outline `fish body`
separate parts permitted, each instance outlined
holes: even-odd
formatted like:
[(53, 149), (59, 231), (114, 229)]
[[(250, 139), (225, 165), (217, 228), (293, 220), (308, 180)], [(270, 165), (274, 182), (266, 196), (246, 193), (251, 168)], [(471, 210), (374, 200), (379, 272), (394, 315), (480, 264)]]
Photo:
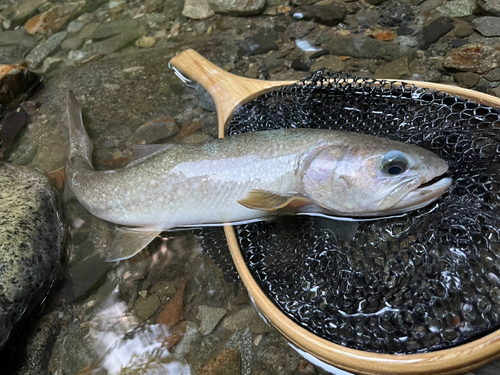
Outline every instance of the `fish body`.
[(47, 178), (35, 171), (24, 167), (19, 167), (3, 162), (0, 165), (0, 299), (0, 348), (5, 344), (14, 326), (44, 299), (58, 271), (62, 249), (63, 229), (55, 204), (55, 196)]
[[(117, 244), (112, 245), (115, 259), (122, 259), (124, 251), (128, 256), (135, 251), (124, 249), (123, 239), (129, 242), (128, 248), (146, 244), (160, 232), (172, 228), (187, 227), (262, 219), (289, 212), (317, 213), (353, 217), (377, 216), (398, 213), (421, 207), (436, 199), (449, 187), (451, 180), (445, 179), (414, 192), (421, 185), (446, 172), (448, 167), (445, 161), (428, 151), (414, 146), (385, 139), (349, 132), (313, 129), (297, 129), (275, 130), (238, 135), (201, 144), (179, 144), (150, 146), (149, 154), (120, 169), (107, 171), (94, 171), (91, 162), (92, 144), (82, 125), (79, 104), (71, 93), (69, 97), (70, 151), (67, 166), (67, 182), (77, 198), (92, 214), (110, 222), (129, 227), (119, 235), (122, 248), (116, 250)], [(140, 231), (144, 239), (131, 241)], [(387, 173), (390, 168), (399, 174)]]

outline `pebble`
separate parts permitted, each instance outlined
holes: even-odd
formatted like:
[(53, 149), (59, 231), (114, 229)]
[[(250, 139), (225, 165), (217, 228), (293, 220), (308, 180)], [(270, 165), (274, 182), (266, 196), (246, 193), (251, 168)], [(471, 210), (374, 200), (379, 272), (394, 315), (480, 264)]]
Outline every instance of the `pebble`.
[(83, 42), (80, 38), (75, 36), (76, 37), (72, 37), (65, 39), (61, 45), (62, 50), (63, 49), (76, 50), (82, 46)]
[(240, 48), (238, 52), (238, 56), (249, 56), (261, 54), (266, 54), (271, 51), (276, 51), (280, 49), (276, 43), (277, 38), (277, 34), (273, 33), (265, 32), (259, 32), (252, 36), (247, 38), (240, 44)]
[(500, 81), (500, 68), (497, 68), (490, 71), (483, 75), (483, 77), (489, 81)]
[(464, 21), (456, 20), (455, 21), (455, 27), (454, 32), (456, 37), (459, 38), (464, 38), (470, 36), (474, 31), (474, 30), (470, 23)]
[(136, 302), (134, 306), (134, 310), (138, 318), (145, 320), (149, 318), (157, 311), (161, 304), (159, 297), (156, 295), (152, 295), (145, 298), (139, 298)]
[(74, 20), (70, 22), (67, 27), (66, 30), (68, 33), (75, 33), (81, 31), (85, 25), (83, 22), (76, 20)]
[(100, 25), (99, 23), (89, 23), (83, 27), (78, 36), (83, 40), (91, 39), (94, 32)]
[(438, 11), (445, 16), (450, 17), (464, 17), (471, 16), (474, 12), (477, 7), (475, 0), (454, 0), (452, 1), (448, 1), (443, 5), (437, 8)]
[(235, 16), (247, 16), (256, 15), (262, 12), (266, 5), (266, 0), (208, 0), (209, 6), (217, 13), (230, 15)]
[(339, 72), (344, 71), (345, 67), (345, 63), (337, 56), (333, 56), (329, 55), (321, 58), (310, 67), (310, 72), (314, 72), (322, 68), (326, 68)]
[(488, 16), (484, 17), (475, 18), (472, 22), (472, 27), (484, 36), (489, 37), (500, 36), (500, 17), (495, 17)]
[(135, 42), (135, 45), (140, 48), (149, 48), (153, 47), (156, 43), (156, 38), (151, 36), (144, 36), (140, 38)]
[(43, 60), (56, 50), (66, 37), (67, 33), (65, 32), (60, 32), (50, 37), (48, 40), (37, 46), (27, 55), (25, 59), (29, 65), (30, 68), (35, 69), (39, 67), (42, 64)]
[(201, 321), (199, 331), (204, 334), (210, 334), (215, 328), (221, 319), (223, 318), (227, 311), (223, 308), (217, 308), (204, 305), (200, 305), (198, 308), (198, 313), (197, 318)]
[(443, 66), (446, 68), (451, 68), (463, 71), (467, 71), (479, 73), (485, 73), (496, 68), (500, 67), (500, 51), (492, 47), (479, 44), (468, 44), (466, 45), (454, 50), (444, 59)]
[(471, 72), (459, 72), (454, 75), (454, 77), (457, 82), (461, 86), (467, 88), (471, 88), (475, 86), (478, 83), (480, 76), (479, 74)]
[(16, 46), (20, 46), (30, 48), (37, 46), (38, 42), (36, 37), (28, 33), (23, 29), (19, 29), (17, 30), (9, 30), (0, 32), (0, 46), (12, 45)]
[(180, 355), (187, 354), (191, 349), (192, 345), (195, 341), (200, 339), (201, 335), (198, 331), (198, 327), (196, 323), (188, 321), (186, 324), (186, 330), (183, 337), (175, 347), (174, 352)]
[(198, 358), (207, 359), (211, 357), (216, 351), (221, 339), (215, 335), (211, 334), (206, 335), (201, 337), (193, 343), (193, 348), (195, 353)]
[(215, 13), (208, 3), (208, 0), (186, 0), (183, 8), (182, 15), (188, 18), (195, 19), (205, 19), (213, 16)]
[(250, 328), (246, 328), (244, 331), (240, 331), (236, 332), (231, 336), (227, 342), (226, 347), (232, 349), (238, 349), (241, 355), (241, 375), (250, 375), (252, 372), (253, 363), (252, 342), (252, 334)]
[(379, 19), (379, 23), (384, 26), (390, 27), (394, 27), (410, 21), (414, 18), (414, 14), (412, 6), (408, 2), (404, 2), (396, 0), (390, 0), (380, 5), (379, 9), (380, 15)]
[(422, 31), (417, 37), (419, 48), (424, 50), (430, 47), (434, 43), (436, 42), (454, 28), (453, 20), (449, 18), (445, 17), (440, 17), (432, 22), (428, 25), (424, 27)]
[(378, 68), (375, 72), (374, 77), (377, 79), (407, 79), (411, 77), (411, 74), (409, 70), (408, 63), (408, 57), (406, 56), (396, 60), (388, 63)]
[(238, 350), (234, 349), (230, 349), (224, 351), (206, 365), (199, 371), (198, 370), (197, 375), (233, 375), (242, 373), (241, 370), (241, 363), (240, 354)]
[(242, 330), (246, 327), (248, 327), (251, 323), (257, 316), (256, 312), (252, 306), (249, 306), (237, 312), (232, 314), (224, 319), (221, 325), (226, 329), (233, 332)]
[(135, 29), (139, 26), (139, 21), (132, 19), (127, 19), (121, 20), (114, 21), (100, 25), (94, 29), (89, 38), (96, 40), (100, 40), (124, 33), (128, 33), (130, 30)]
[(480, 8), (487, 12), (488, 13), (495, 16), (500, 16), (500, 0), (478, 0), (477, 2)]
[(294, 9), (292, 13), (292, 17), (297, 20), (313, 21), (324, 25), (331, 26), (335, 26), (342, 22), (345, 16), (346, 10), (345, 6), (338, 4), (333, 4), (329, 5), (311, 5), (301, 6)]
[(342, 56), (347, 56), (359, 58), (374, 59), (381, 59), (391, 61), (410, 54), (415, 50), (408, 47), (404, 48), (396, 43), (381, 41), (373, 38), (354, 36), (348, 36), (346, 37), (332, 37), (325, 47), (332, 53)]
[(88, 55), (106, 54), (110, 54), (118, 51), (134, 43), (137, 39), (143, 35), (144, 31), (140, 28), (128, 30), (122, 33), (97, 42), (95, 43), (85, 44), (82, 51)]

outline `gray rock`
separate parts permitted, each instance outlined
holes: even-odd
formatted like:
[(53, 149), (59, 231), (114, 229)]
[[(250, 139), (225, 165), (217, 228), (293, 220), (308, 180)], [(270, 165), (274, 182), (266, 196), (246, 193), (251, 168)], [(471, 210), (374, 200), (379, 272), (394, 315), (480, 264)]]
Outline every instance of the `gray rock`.
[(198, 313), (197, 318), (201, 321), (199, 331), (204, 334), (210, 334), (215, 328), (221, 319), (223, 318), (227, 311), (222, 308), (216, 308), (203, 305), (198, 306)]
[(284, 348), (272, 345), (270, 345), (264, 349), (259, 358), (260, 362), (266, 366), (271, 373), (280, 375), (284, 375), (294, 373), (298, 366), (299, 360), (299, 355), (295, 351), (285, 350)]
[(475, 0), (454, 0), (447, 2), (443, 5), (437, 8), (438, 11), (445, 16), (450, 17), (466, 17), (472, 15), (477, 7)]
[(453, 19), (442, 17), (435, 20), (428, 25), (424, 27), (421, 33), (417, 36), (418, 44), (421, 49), (425, 49), (429, 48), (432, 44), (436, 42), (454, 28)]
[(346, 11), (345, 6), (340, 4), (333, 4), (329, 5), (319, 5), (301, 6), (294, 9), (292, 13), (292, 18), (299, 20), (309, 20), (325, 25), (330, 26), (334, 26), (338, 24), (343, 21)]
[(468, 39), (471, 44), (480, 44), (490, 46), (496, 48), (500, 47), (500, 37), (485, 37), (480, 34), (481, 33), (475, 32), (468, 37)]
[(279, 50), (277, 43), (276, 45), (277, 34), (264, 32), (260, 32), (245, 39), (240, 46), (238, 53), (239, 57), (246, 56), (250, 56), (260, 54), (265, 54), (272, 50), (275, 51)]
[(173, 21), (180, 18), (179, 17), (183, 14), (181, 14), (183, 9), (184, 4), (184, 0), (168, 0), (165, 2), (165, 6), (164, 13), (166, 17), (167, 21)]
[(395, 43), (381, 41), (373, 38), (354, 36), (350, 36), (346, 37), (332, 37), (325, 47), (332, 53), (341, 56), (345, 55), (358, 58), (377, 59), (383, 59), (389, 61), (395, 60), (401, 57), (412, 54), (415, 49), (407, 47), (405, 48)]
[(246, 328), (244, 331), (240, 331), (236, 332), (231, 336), (226, 345), (227, 348), (236, 349), (240, 350), (241, 358), (241, 375), (250, 375), (252, 372), (253, 363), (252, 342), (252, 334), (250, 328)]
[(210, 7), (217, 13), (230, 15), (235, 16), (245, 16), (256, 15), (262, 12), (266, 5), (266, 0), (208, 0)]
[(80, 50), (88, 56), (90, 55), (103, 54), (110, 54), (118, 51), (128, 46), (133, 44), (138, 38), (145, 34), (144, 30), (137, 28), (136, 29), (132, 28), (122, 33), (94, 43), (87, 44)]
[(183, 337), (175, 347), (174, 352), (178, 354), (183, 355), (190, 351), (192, 346), (196, 341), (200, 340), (201, 335), (198, 331), (198, 326), (193, 322), (188, 321), (186, 324), (186, 330)]
[(211, 17), (215, 14), (214, 10), (210, 7), (207, 0), (186, 0), (183, 8), (182, 15), (188, 18), (195, 19), (205, 19)]
[(68, 38), (62, 42), (61, 47), (63, 49), (76, 50), (82, 46), (83, 42), (83, 40), (78, 37), (72, 37)]
[(66, 29), (67, 32), (70, 33), (75, 33), (81, 31), (85, 25), (84, 23), (76, 20), (74, 20), (69, 23)]
[(316, 26), (317, 25), (313, 22), (303, 21), (297, 21), (299, 22), (294, 22), (289, 24), (285, 31), (285, 34), (288, 38), (293, 39), (299, 39), (305, 36), (311, 32)]
[(422, 54), (419, 58), (414, 59), (409, 65), (409, 69), (411, 73), (411, 80), (418, 80), (430, 82), (440, 82), (441, 77), (442, 75), (439, 69), (441, 67), (442, 69), (442, 61), (438, 62), (434, 59), (432, 59)]
[(485, 17), (481, 17), (477, 18), (472, 21), (472, 27), (480, 33), (485, 37), (500, 36), (500, 17), (494, 17), (489, 16)]
[(11, 25), (14, 26), (23, 25), (28, 19), (36, 14), (38, 10), (37, 8), (43, 5), (46, 0), (26, 0), (24, 1), (14, 1), (12, 5), (3, 10), (0, 15), (0, 20), (6, 20), (10, 21)]
[(334, 71), (344, 71), (345, 67), (345, 64), (339, 57), (335, 56), (324, 56), (324, 57), (320, 59), (310, 67), (310, 72), (314, 72), (322, 68), (326, 68), (330, 69)]
[(223, 320), (222, 324), (224, 328), (230, 331), (239, 331), (244, 329), (250, 325), (252, 321), (258, 317), (253, 307), (249, 306), (234, 313), (227, 317)]
[(145, 320), (148, 319), (157, 311), (161, 304), (158, 295), (151, 295), (146, 298), (139, 298), (136, 302), (134, 306), (134, 310), (138, 318)]
[(378, 68), (373, 76), (377, 79), (409, 79), (411, 76), (408, 65), (408, 57), (404, 57), (397, 60), (388, 63)]
[(0, 212), (0, 241), (2, 248), (0, 255), (0, 301), (2, 301), (0, 311), (0, 347), (4, 345), (9, 336), (12, 329), (21, 318), (27, 316), (45, 297), (58, 271), (62, 247), (63, 228), (57, 213), (55, 203), (55, 197), (47, 179), (37, 172), (24, 167), (17, 167), (3, 162), (0, 166), (0, 201), (2, 205)]
[(0, 46), (0, 64), (15, 64), (22, 60), (25, 54), (30, 50), (16, 45), (8, 45), (6, 46)]
[[(78, 262), (73, 262), (70, 266), (69, 272), (72, 282), (73, 299), (77, 299), (95, 290), (96, 287), (100, 285), (103, 279), (110, 268), (110, 264), (106, 262), (104, 258), (98, 254), (94, 254)], [(90, 252), (95, 249), (92, 247), (87, 247), (87, 241), (75, 250), (77, 254), (81, 251), (80, 248), (86, 248)]]
[(193, 344), (193, 348), (195, 353), (198, 358), (206, 359), (210, 358), (213, 354), (217, 352), (217, 348), (222, 339), (212, 334), (209, 334), (198, 338)]
[(135, 132), (127, 140), (127, 145), (158, 143), (174, 136), (180, 131), (180, 128), (172, 117), (162, 117), (146, 123), (137, 128)]
[(478, 0), (477, 4), (478, 3), (479, 7), (488, 13), (493, 15), (496, 16), (500, 16), (500, 0)]
[(50, 37), (48, 40), (34, 48), (26, 57), (25, 59), (29, 65), (30, 68), (35, 69), (40, 66), (45, 59), (49, 56), (57, 49), (67, 36), (67, 32), (59, 32)]
[(86, 25), (85, 25), (79, 33), (78, 35), (80, 39), (85, 40), (91, 39), (94, 32), (100, 25), (99, 23), (90, 23)]
[(474, 30), (470, 23), (464, 21), (456, 20), (455, 21), (455, 27), (454, 32), (456, 37), (459, 38), (464, 38), (470, 36), (474, 31)]
[(37, 46), (38, 42), (36, 38), (32, 34), (27, 33), (25, 29), (20, 29), (16, 30), (9, 30), (0, 32), (0, 46), (5, 46), (12, 45), (25, 47), (30, 48)]
[(500, 68), (497, 68), (490, 71), (483, 75), (483, 77), (489, 81), (500, 81)]
[(500, 67), (500, 51), (499, 51), (492, 47), (479, 44), (468, 44), (460, 48), (455, 49), (444, 59), (443, 66), (447, 68), (451, 68), (463, 71), (467, 71), (479, 73), (484, 73), (494, 69)]
[(392, 0), (384, 3), (379, 7), (380, 15), (379, 21), (381, 25), (391, 27), (397, 26), (403, 23), (406, 23), (410, 21), (414, 18), (413, 8), (409, 3), (401, 1), (396, 0)]
[(122, 20), (118, 20), (103, 24), (95, 28), (95, 30), (90, 34), (91, 39), (98, 40), (106, 39), (119, 34), (128, 33), (132, 30), (138, 28), (139, 24), (138, 20), (130, 19), (126, 19)]
[(479, 74), (471, 72), (459, 72), (454, 75), (454, 77), (458, 84), (463, 87), (467, 88), (471, 88), (475, 86), (478, 83), (480, 76)]

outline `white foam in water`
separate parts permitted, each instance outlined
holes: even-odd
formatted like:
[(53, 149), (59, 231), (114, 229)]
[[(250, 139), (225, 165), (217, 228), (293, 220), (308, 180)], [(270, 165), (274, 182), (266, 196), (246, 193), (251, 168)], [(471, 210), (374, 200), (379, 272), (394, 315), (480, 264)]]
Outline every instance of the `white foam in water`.
[(301, 49), (302, 51), (307, 52), (316, 52), (321, 50), (322, 49), (312, 46), (307, 40), (303, 40), (297, 39), (296, 42), (297, 47)]

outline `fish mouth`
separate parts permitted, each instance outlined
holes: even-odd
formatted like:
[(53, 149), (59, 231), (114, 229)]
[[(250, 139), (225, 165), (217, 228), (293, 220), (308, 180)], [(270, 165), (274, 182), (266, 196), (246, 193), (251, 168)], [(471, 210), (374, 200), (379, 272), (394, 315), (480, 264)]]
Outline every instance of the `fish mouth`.
[(419, 182), (421, 183), (406, 194), (405, 197), (395, 204), (391, 209), (406, 211), (418, 209), (423, 207), (438, 199), (443, 193), (449, 189), (453, 181), (453, 178), (438, 176), (429, 180), (425, 179)]

